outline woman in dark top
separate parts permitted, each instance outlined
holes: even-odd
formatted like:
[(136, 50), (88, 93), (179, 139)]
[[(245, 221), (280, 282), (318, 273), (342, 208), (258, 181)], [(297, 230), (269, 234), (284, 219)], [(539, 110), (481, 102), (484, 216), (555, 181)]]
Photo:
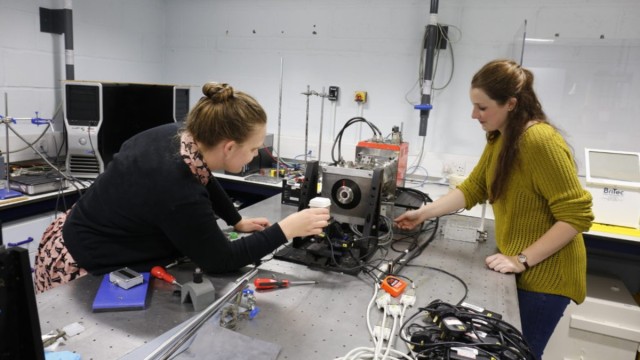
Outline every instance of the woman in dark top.
[[(59, 217), (44, 234), (36, 261), (36, 289), (43, 291), (81, 276), (86, 273), (103, 274), (125, 266), (140, 271), (149, 271), (154, 265), (165, 265), (185, 255), (207, 272), (228, 272), (257, 261), (294, 237), (318, 234), (328, 224), (329, 214), (327, 209), (307, 209), (293, 214), (273, 225), (265, 218), (242, 218), (211, 172), (216, 169), (237, 172), (254, 157), (264, 141), (266, 130), (266, 114), (254, 98), (225, 84), (208, 83), (203, 86), (204, 95), (190, 112), (183, 128), (176, 124), (167, 124), (143, 132), (126, 141), (105, 170), (66, 216)], [(240, 232), (253, 232), (249, 236), (233, 241), (228, 240), (217, 224), (216, 215)]]

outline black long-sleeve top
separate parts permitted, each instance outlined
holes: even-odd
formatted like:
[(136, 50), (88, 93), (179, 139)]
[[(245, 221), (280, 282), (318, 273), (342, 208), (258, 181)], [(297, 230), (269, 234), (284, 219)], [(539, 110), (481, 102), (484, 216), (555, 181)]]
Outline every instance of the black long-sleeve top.
[(257, 261), (286, 242), (286, 237), (277, 223), (264, 230), (230, 242), (217, 224), (215, 214), (231, 225), (235, 225), (242, 218), (218, 182), (212, 177), (205, 187), (195, 177), (179, 154), (178, 124), (167, 124), (145, 131), (126, 141), (105, 170), (73, 207), (63, 227), (63, 237), (67, 248), (79, 266), (94, 274), (102, 274), (126, 266), (138, 271), (149, 271), (154, 265), (164, 265), (182, 256), (187, 256), (205, 271), (218, 273), (232, 271)]

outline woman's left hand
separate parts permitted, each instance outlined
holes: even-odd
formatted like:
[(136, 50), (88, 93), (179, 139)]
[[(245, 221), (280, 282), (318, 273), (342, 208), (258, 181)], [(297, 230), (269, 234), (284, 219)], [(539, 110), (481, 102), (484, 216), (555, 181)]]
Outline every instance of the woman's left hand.
[(507, 256), (501, 253), (497, 253), (487, 257), (485, 261), (488, 267), (493, 270), (497, 272), (504, 273), (520, 273), (525, 270), (524, 265), (519, 262), (518, 261), (516, 256)]
[(268, 219), (264, 218), (244, 218), (234, 225), (234, 229), (239, 232), (247, 233), (251, 232), (260, 231), (264, 230), (267, 227), (271, 225)]

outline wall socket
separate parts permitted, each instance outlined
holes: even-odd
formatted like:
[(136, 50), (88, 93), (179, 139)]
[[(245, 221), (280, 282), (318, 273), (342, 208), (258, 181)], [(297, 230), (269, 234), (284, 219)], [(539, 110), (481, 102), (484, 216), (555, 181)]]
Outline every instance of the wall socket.
[[(10, 159), (11, 163), (22, 161), (27, 161), (36, 159), (40, 159), (39, 155), (32, 149), (27, 146), (24, 141), (16, 136), (10, 136), (10, 149), (12, 152), (10, 155)], [(40, 152), (49, 157), (53, 157), (57, 155), (58, 147), (60, 147), (62, 143), (62, 135), (60, 132), (52, 133), (48, 131), (42, 138), (33, 145)], [(39, 134), (23, 134), (24, 139), (32, 143), (36, 140)], [(6, 141), (4, 137), (0, 136), (0, 151), (5, 152), (6, 144), (5, 146)], [(64, 149), (62, 149), (60, 156), (66, 153)], [(15, 150), (24, 149), (20, 151)]]
[(444, 161), (442, 171), (443, 177), (447, 177), (449, 175), (466, 175), (466, 166), (465, 162), (461, 161)]

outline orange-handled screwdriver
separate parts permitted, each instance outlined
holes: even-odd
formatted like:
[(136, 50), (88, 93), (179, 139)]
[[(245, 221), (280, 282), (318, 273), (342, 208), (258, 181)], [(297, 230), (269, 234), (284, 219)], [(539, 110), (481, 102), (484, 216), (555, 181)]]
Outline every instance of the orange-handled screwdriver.
[(254, 281), (254, 285), (257, 290), (262, 290), (278, 288), (285, 288), (291, 285), (298, 285), (317, 284), (317, 281), (290, 281), (285, 279), (281, 280), (270, 278), (256, 278)]
[(168, 273), (166, 271), (163, 267), (159, 266), (154, 266), (151, 270), (151, 274), (155, 277), (159, 279), (163, 280), (169, 283), (177, 285), (181, 287), (182, 285), (177, 282), (175, 278), (175, 277)]

